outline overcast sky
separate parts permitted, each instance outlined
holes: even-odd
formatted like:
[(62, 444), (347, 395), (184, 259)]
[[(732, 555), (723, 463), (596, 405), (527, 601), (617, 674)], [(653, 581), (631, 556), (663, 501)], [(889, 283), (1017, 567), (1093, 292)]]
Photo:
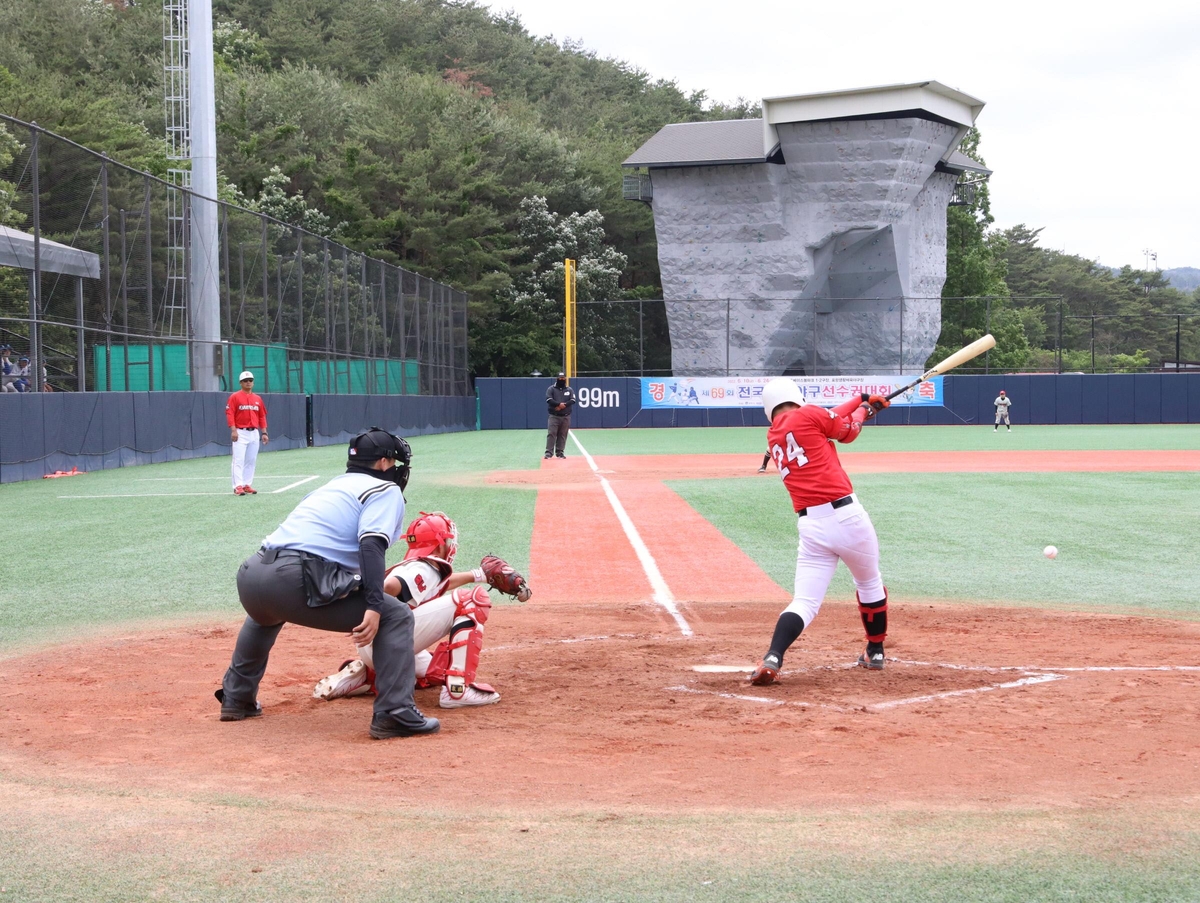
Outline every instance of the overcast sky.
[(991, 194), (996, 226), (1044, 227), (1041, 245), (1117, 265), (1146, 266), (1145, 249), (1156, 251), (1160, 269), (1200, 264), (1200, 3), (1157, 0), (1113, 4), (1017, 0), (989, 3), (911, 4), (865, 0), (820, 3), (783, 0), (610, 0), (590, 4), (548, 0), (485, 0), (496, 13), (511, 9), (534, 36), (581, 40), (586, 48), (722, 102), (937, 79), (987, 103), (976, 123), (984, 138), (979, 152), (993, 172)]

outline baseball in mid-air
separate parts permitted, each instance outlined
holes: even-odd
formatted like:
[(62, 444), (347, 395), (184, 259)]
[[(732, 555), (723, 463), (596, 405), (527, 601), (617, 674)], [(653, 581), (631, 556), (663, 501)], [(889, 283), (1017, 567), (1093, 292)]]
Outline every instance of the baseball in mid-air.
[(1052, 559), (1056, 558), (1058, 551), (1057, 546), (1049, 545), (1044, 548), (1043, 553), (1048, 559)]

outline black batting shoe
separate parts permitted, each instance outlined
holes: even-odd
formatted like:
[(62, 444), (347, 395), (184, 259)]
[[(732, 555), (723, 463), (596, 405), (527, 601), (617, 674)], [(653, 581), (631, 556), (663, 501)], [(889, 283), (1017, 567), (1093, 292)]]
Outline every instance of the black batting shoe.
[(883, 670), (885, 666), (885, 658), (882, 644), (868, 644), (867, 648), (859, 655), (857, 663), (860, 667), (872, 670)]
[(250, 718), (262, 716), (262, 706), (256, 701), (250, 704), (230, 700), (226, 700), (223, 688), (215, 691), (214, 696), (221, 703), (220, 720), (224, 722), (240, 721)]
[(424, 717), (414, 704), (399, 712), (373, 716), (369, 731), (372, 739), (384, 739), (436, 733), (440, 730), (440, 721), (436, 718)]
[(778, 674), (781, 667), (781, 662), (775, 655), (768, 653), (761, 664), (754, 670), (749, 679), (751, 684), (757, 686), (767, 686), (777, 683)]

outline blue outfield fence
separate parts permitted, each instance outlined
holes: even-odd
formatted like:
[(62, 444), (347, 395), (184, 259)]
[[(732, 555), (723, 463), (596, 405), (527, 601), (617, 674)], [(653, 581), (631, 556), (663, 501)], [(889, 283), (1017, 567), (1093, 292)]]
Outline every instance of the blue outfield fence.
[[(0, 393), (0, 483), (28, 480), (74, 467), (86, 471), (229, 454), (231, 446), (224, 410), (229, 393), (169, 392), (61, 393)], [(270, 441), (263, 453), (308, 446), (321, 446), (342, 443), (373, 424), (405, 436), (476, 429), (476, 399), (472, 396), (386, 396), (261, 394), (267, 407)]]
[[(1194, 373), (943, 376), (943, 404), (889, 408), (878, 415), (877, 422), (883, 425), (950, 425), (993, 423), (993, 401), (1002, 388), (1013, 402), (1010, 414), (1013, 424), (1085, 424), (1200, 423), (1200, 372)], [(574, 428), (636, 427), (767, 426), (767, 419), (760, 407), (691, 407), (643, 409), (643, 377), (576, 378), (571, 381), (579, 398), (571, 423)], [(545, 394), (552, 381), (530, 378), (481, 378), (477, 380), (480, 429), (545, 429), (547, 416)]]

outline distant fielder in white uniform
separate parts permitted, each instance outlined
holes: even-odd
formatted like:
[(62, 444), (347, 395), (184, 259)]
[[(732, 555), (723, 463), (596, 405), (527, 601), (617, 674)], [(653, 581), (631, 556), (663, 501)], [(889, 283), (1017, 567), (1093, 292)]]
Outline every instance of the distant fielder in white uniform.
[(1011, 402), (1004, 390), (1000, 390), (998, 397), (994, 400), (995, 412), (995, 422), (994, 431), (997, 431), (1002, 419), (1006, 426), (1006, 430), (1011, 430), (1009, 415), (1009, 409)]

